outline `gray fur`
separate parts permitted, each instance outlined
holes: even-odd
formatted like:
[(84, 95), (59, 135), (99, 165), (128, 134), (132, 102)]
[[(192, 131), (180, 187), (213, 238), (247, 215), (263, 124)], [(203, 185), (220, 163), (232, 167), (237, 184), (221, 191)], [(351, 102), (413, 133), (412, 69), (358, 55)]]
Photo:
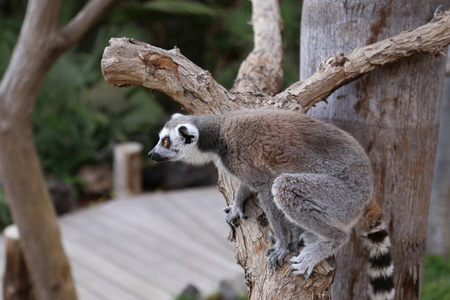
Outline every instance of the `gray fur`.
[[(338, 248), (348, 240), (350, 232), (364, 212), (372, 198), (372, 174), (369, 160), (361, 146), (348, 134), (334, 126), (315, 120), (304, 114), (280, 110), (247, 110), (220, 115), (200, 116), (174, 116), (161, 131), (159, 144), (148, 155), (161, 160), (180, 160), (192, 163), (214, 162), (218, 168), (233, 176), (240, 184), (234, 204), (226, 209), (227, 214), (226, 221), (236, 227), (238, 218), (246, 218), (243, 208), (244, 202), (252, 192), (256, 194), (274, 232), (274, 246), (267, 250), (269, 264), (275, 269), (283, 264), (283, 260), (290, 250), (297, 250), (302, 240), (305, 245), (298, 256), (291, 258), (293, 274), (309, 277), (317, 263), (335, 253)], [(193, 136), (193, 142), (188, 143), (179, 130), (180, 126), (186, 127)], [(171, 147), (164, 147), (161, 143), (167, 134), (171, 140)]]

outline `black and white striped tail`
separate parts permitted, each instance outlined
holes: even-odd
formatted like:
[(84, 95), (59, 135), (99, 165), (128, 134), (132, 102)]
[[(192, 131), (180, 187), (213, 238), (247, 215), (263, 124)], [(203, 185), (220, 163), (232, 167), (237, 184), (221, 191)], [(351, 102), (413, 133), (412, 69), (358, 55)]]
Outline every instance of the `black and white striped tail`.
[(393, 278), (393, 274), (394, 268), (390, 252), (390, 244), (391, 246), (389, 235), (383, 223), (373, 228), (362, 236), (361, 240), (364, 248), (368, 254), (368, 260), (367, 271), (370, 279), (369, 292), (369, 298), (372, 300), (390, 300), (394, 299), (395, 293)]

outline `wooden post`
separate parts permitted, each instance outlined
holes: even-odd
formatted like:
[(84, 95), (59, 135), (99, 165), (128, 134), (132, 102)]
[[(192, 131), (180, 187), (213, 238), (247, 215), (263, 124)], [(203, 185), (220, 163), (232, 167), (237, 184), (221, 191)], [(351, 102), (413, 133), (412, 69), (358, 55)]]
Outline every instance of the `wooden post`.
[(142, 145), (136, 142), (118, 144), (114, 149), (114, 188), (117, 198), (138, 194), (142, 192), (142, 178), (141, 157)]
[(20, 234), (18, 228), (15, 224), (7, 226), (4, 231), (6, 252), (5, 259), (6, 260), (3, 282), (3, 296), (5, 300), (30, 300), (35, 299), (32, 286), (19, 242), (20, 240)]

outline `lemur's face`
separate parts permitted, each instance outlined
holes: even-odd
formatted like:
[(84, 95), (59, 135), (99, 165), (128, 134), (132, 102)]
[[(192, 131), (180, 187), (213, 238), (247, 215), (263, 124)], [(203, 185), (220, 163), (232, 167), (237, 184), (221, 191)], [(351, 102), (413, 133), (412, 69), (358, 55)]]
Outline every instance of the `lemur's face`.
[(187, 116), (183, 116), (179, 114), (175, 114), (169, 122), (164, 127), (159, 134), (160, 139), (158, 143), (148, 154), (151, 159), (157, 162), (172, 161), (183, 160), (194, 146), (195, 148), (199, 134), (197, 128), (193, 125), (187, 122)]

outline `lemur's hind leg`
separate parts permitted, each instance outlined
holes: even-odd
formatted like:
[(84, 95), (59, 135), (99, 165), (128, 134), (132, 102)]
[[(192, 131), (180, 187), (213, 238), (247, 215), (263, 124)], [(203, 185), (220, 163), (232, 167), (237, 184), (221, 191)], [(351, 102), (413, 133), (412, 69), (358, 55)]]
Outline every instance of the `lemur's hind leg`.
[(289, 222), (283, 212), (276, 205), (273, 200), (273, 195), (272, 197), (270, 186), (266, 188), (262, 189), (258, 192), (258, 198), (261, 206), (271, 226), (274, 233), (274, 236), (269, 237), (275, 245), (266, 251), (268, 258), (269, 264), (272, 269), (276, 270), (278, 266), (283, 266), (284, 257), (290, 252), (289, 245), (290, 235), (289, 226)]
[(290, 235), (291, 239), (290, 240), (289, 247), (290, 251), (295, 252), (301, 247), (304, 246), (304, 242), (302, 239), (302, 234), (306, 231), (297, 224), (290, 222), (289, 227)]
[[(342, 181), (330, 175), (322, 174), (281, 174), (275, 181), (272, 190), (276, 204), (286, 215), (290, 221), (304, 228), (306, 232), (301, 235), (305, 245), (298, 256), (291, 259), (291, 266), (294, 275), (303, 275), (305, 279), (310, 276), (315, 266), (324, 259), (334, 254), (337, 249), (348, 240), (351, 229), (360, 215), (357, 209), (349, 207), (357, 200), (352, 198), (352, 192)], [(363, 211), (364, 207), (359, 208)]]

